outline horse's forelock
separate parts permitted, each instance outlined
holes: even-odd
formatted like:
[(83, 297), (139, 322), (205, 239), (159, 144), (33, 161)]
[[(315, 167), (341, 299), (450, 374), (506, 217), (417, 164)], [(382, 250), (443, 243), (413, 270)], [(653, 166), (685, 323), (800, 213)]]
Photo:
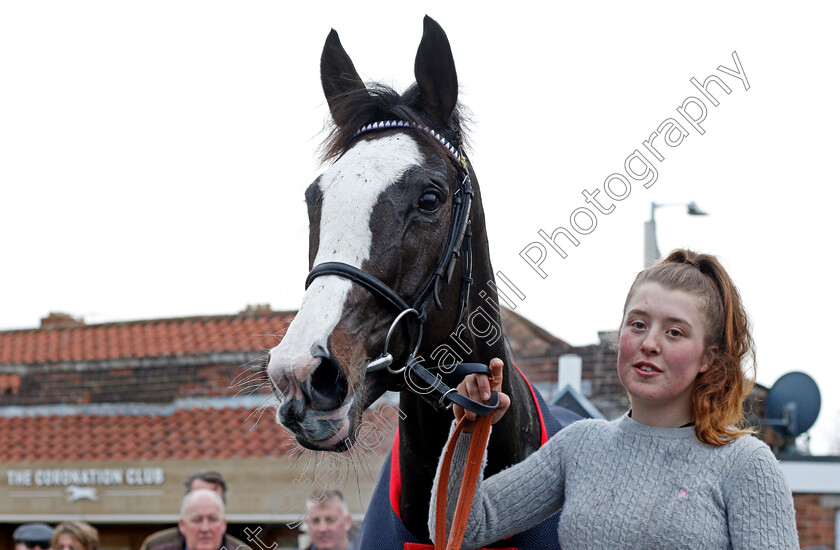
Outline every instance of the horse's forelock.
[[(441, 127), (429, 116), (424, 114), (420, 105), (419, 90), (415, 83), (401, 95), (388, 86), (376, 83), (363, 90), (356, 90), (334, 101), (330, 107), (341, 113), (342, 120), (349, 120), (344, 126), (339, 126), (329, 121), (327, 136), (321, 146), (321, 161), (327, 162), (341, 156), (348, 150), (358, 130), (367, 124), (388, 120), (399, 120), (416, 123), (433, 129), (463, 151), (467, 145), (464, 131), (466, 123), (466, 116), (461, 105), (457, 105), (452, 115), (452, 123), (448, 128)], [(443, 150), (435, 139), (424, 132), (416, 132), (420, 138)]]

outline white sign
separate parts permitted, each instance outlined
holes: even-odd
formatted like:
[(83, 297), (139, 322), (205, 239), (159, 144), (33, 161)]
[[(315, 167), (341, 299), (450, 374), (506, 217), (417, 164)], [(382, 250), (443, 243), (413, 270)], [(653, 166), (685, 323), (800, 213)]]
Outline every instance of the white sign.
[(164, 483), (165, 477), (163, 469), (159, 467), (151, 468), (97, 468), (75, 469), (35, 469), (7, 470), (7, 482), (10, 487), (20, 487), (87, 486), (96, 485), (113, 486), (128, 485), (132, 486), (155, 485), (160, 485)]

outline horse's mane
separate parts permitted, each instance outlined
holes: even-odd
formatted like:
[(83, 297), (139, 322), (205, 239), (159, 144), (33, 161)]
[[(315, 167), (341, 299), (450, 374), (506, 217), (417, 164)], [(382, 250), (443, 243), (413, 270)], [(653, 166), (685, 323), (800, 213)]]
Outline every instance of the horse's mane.
[[(424, 125), (444, 136), (450, 143), (464, 151), (467, 145), (464, 132), (468, 121), (464, 107), (458, 102), (451, 116), (451, 125), (442, 128), (429, 114), (424, 113), (420, 105), (419, 88), (414, 83), (401, 95), (386, 85), (375, 83), (364, 89), (355, 90), (333, 100), (330, 105), (332, 118), (327, 127), (327, 135), (321, 146), (321, 161), (327, 162), (340, 156), (347, 151), (358, 129), (370, 123), (388, 120), (400, 120)], [(424, 132), (418, 132), (418, 135), (439, 147), (439, 143)], [(342, 120), (342, 125), (336, 124), (334, 120)]]

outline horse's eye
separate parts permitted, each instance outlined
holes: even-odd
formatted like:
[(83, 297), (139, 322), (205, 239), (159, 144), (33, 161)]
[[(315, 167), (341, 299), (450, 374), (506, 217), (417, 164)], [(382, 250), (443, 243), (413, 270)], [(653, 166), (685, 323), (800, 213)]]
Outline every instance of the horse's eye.
[(421, 197), (418, 203), (418, 207), (422, 210), (426, 212), (431, 213), (435, 212), (440, 207), (441, 201), (440, 197), (436, 194), (432, 192), (425, 192)]

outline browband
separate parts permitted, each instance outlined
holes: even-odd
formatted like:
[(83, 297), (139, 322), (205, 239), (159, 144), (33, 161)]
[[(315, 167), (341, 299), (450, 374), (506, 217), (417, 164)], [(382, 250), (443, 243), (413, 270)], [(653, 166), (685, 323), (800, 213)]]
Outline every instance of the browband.
[(396, 128), (413, 128), (423, 131), (433, 137), (444, 146), (444, 147), (459, 163), (462, 162), (462, 156), (459, 150), (455, 147), (444, 137), (427, 126), (412, 122), (396, 120), (389, 120), (387, 121), (374, 122), (361, 127), (353, 136), (353, 138), (369, 131)]

